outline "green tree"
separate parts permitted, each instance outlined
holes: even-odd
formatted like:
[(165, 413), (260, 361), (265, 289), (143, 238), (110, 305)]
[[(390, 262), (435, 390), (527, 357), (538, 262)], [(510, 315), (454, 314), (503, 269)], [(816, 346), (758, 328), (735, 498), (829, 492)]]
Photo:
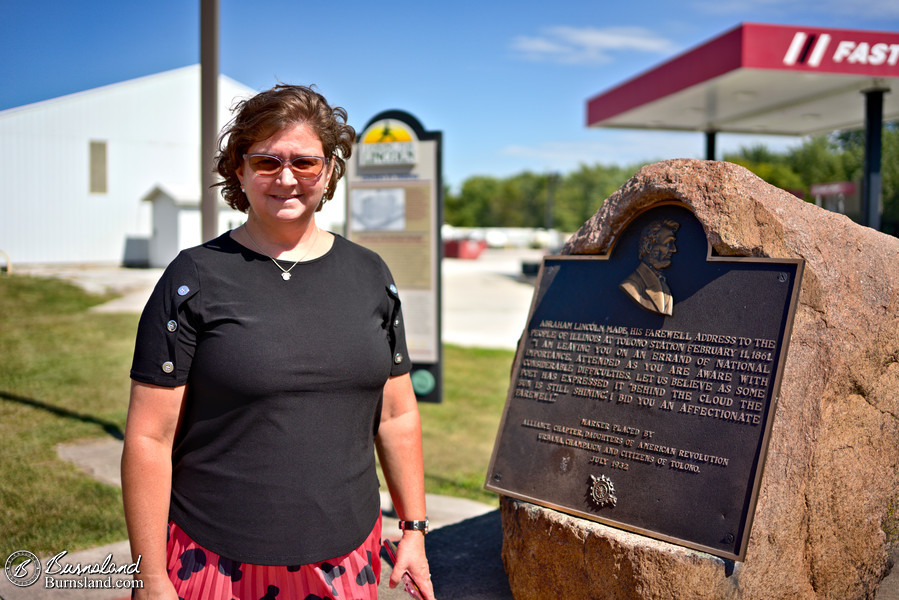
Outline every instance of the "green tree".
[(753, 144), (755, 145), (741, 147), (739, 151), (732, 156), (740, 158), (750, 163), (759, 164), (774, 163), (783, 162), (783, 155), (769, 149), (763, 144)]
[[(846, 130), (806, 139), (800, 146), (793, 148), (782, 154), (771, 151), (763, 146), (743, 148), (737, 153), (726, 155), (725, 160), (743, 165), (769, 183), (785, 189), (802, 189), (807, 200), (814, 201), (808, 191), (812, 184), (846, 181), (861, 183), (864, 169), (865, 136), (863, 130)], [(899, 236), (899, 122), (887, 122), (883, 128), (881, 169), (882, 181), (882, 209), (881, 230)]]
[[(525, 172), (506, 178), (475, 176), (465, 181), (457, 195), (447, 190), (445, 197), (445, 222), (455, 226), (472, 227), (476, 226), (545, 227), (550, 221), (554, 228), (564, 231), (574, 231), (595, 213), (607, 197), (620, 187), (642, 164), (625, 167), (581, 164), (577, 170), (564, 175)], [(744, 166), (772, 185), (801, 194), (810, 201), (810, 186), (814, 184), (844, 181), (861, 182), (864, 154), (864, 133), (859, 131), (839, 131), (829, 135), (808, 138), (800, 145), (785, 152), (775, 152), (762, 145), (741, 148), (738, 152), (727, 154), (725, 160)], [(883, 231), (899, 235), (899, 123), (893, 122), (884, 125), (882, 155)]]
[(468, 179), (464, 182), (458, 195), (449, 194), (445, 199), (444, 214), (444, 220), (451, 225), (462, 227), (481, 227), (493, 225), (492, 207), (500, 196), (501, 181), (497, 178), (486, 176), (476, 176)]
[(787, 164), (801, 177), (803, 190), (808, 194), (811, 184), (845, 181), (851, 180), (854, 167), (852, 160), (847, 160), (847, 156), (827, 136), (818, 136), (807, 140), (800, 146), (788, 151), (785, 158)]
[(899, 237), (899, 123), (891, 123), (891, 127), (885, 128), (883, 136), (882, 157), (882, 184), (883, 210), (881, 230)]
[(554, 228), (564, 231), (575, 231), (598, 210), (606, 198), (619, 188), (638, 169), (613, 166), (606, 166), (599, 164), (592, 166), (581, 164), (578, 170), (563, 176), (554, 193)]
[(563, 231), (574, 231), (593, 215), (607, 197), (616, 190), (636, 171), (637, 167), (606, 166), (599, 164), (592, 166), (582, 164), (577, 171), (565, 175), (524, 172), (504, 179), (482, 176), (475, 176), (465, 181), (457, 195), (447, 191), (445, 197), (444, 217), (446, 222), (455, 226), (492, 226), (544, 228), (548, 225)]
[(785, 190), (807, 197), (808, 190), (800, 175), (793, 170), (786, 160), (785, 156), (769, 150), (762, 144), (749, 147), (741, 147), (737, 153), (726, 154), (724, 159), (729, 162), (743, 166), (770, 184)]
[(531, 227), (538, 228), (544, 226), (547, 186), (547, 176), (535, 174), (531, 172), (525, 172), (506, 179), (502, 186), (502, 191), (494, 207), (494, 222), (497, 226), (518, 227)]

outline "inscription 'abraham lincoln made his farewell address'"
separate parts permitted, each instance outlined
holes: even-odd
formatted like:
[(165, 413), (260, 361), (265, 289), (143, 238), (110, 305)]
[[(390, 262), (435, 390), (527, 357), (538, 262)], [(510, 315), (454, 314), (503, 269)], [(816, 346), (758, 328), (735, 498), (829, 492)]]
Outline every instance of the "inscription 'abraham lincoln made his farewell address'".
[[(553, 403), (561, 396), (588, 398), (597, 402), (627, 405), (642, 409), (655, 409), (673, 415), (693, 415), (753, 426), (760, 426), (772, 370), (774, 340), (663, 330), (606, 326), (589, 323), (543, 320), (538, 328), (529, 331), (529, 346), (524, 352), (513, 395), (517, 398)], [(637, 429), (626, 422), (609, 423), (585, 417), (575, 426), (523, 418), (521, 426), (538, 430), (537, 440), (598, 452), (591, 462), (628, 471), (630, 461), (659, 465), (689, 473), (700, 473), (703, 464), (726, 467), (730, 459), (667, 444), (656, 438), (654, 431)]]
[(610, 255), (545, 257), (529, 319), (517, 353), (507, 400), (485, 486), (499, 493), (728, 558), (741, 559), (748, 539), (802, 268), (801, 260), (712, 256), (700, 223), (682, 204), (664, 203), (648, 210), (628, 225)]

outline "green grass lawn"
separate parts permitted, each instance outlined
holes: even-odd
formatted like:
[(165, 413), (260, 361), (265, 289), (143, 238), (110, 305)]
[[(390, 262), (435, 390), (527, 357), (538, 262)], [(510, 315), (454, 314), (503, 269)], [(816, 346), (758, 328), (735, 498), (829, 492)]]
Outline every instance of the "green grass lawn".
[[(129, 384), (128, 373), (138, 317), (130, 314), (90, 313), (88, 309), (108, 298), (89, 294), (66, 282), (12, 275), (0, 277), (0, 523), (0, 558), (20, 548), (41, 554), (75, 550), (126, 539), (120, 489), (97, 482), (57, 457), (55, 445), (82, 439), (121, 436), (125, 424)], [(508, 385), (513, 353), (508, 351), (465, 349), (449, 346), (444, 349), (444, 401), (440, 404), (421, 403), (427, 492), (465, 497), (495, 504), (496, 496), (482, 488)]]
[(86, 312), (89, 307), (105, 299), (91, 296), (66, 283), (50, 279), (0, 276), (0, 464), (0, 556), (21, 548), (39, 553), (67, 551), (126, 538), (120, 490), (97, 482), (57, 458), (55, 445), (77, 439), (122, 434), (127, 408), (128, 370), (137, 320), (135, 315), (105, 315)]
[(506, 397), (514, 353), (510, 351), (476, 349), (445, 346), (443, 371), (444, 385), (444, 398), (441, 404), (419, 403), (422, 422), (426, 488), (427, 492), (469, 498), (488, 503), (497, 503), (497, 495), (482, 489)]

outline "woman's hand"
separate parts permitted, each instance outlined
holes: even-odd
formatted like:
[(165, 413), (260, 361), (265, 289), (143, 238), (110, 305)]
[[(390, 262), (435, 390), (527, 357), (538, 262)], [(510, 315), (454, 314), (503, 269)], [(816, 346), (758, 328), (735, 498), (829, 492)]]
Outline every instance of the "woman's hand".
[(429, 566), (425, 553), (424, 534), (419, 531), (405, 531), (402, 540), (398, 546), (396, 561), (389, 583), (390, 589), (402, 584), (402, 575), (407, 572), (421, 591), (423, 600), (435, 600)]
[(174, 586), (167, 576), (162, 576), (161, 578), (152, 580), (146, 579), (142, 579), (144, 587), (140, 589), (134, 588), (133, 600), (179, 600), (179, 597), (175, 590)]

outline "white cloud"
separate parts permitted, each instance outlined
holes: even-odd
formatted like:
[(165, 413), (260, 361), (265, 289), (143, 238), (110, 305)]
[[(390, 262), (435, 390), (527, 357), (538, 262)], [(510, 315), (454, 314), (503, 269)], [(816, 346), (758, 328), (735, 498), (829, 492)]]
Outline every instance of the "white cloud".
[(543, 38), (523, 36), (518, 36), (513, 41), (512, 48), (523, 53), (546, 54), (560, 54), (565, 52), (569, 49), (565, 46)]
[(590, 27), (582, 28), (563, 26), (557, 26), (548, 29), (549, 34), (567, 41), (573, 45), (591, 49), (609, 50), (622, 49), (631, 49), (645, 52), (666, 53), (673, 49), (673, 45), (670, 41), (663, 39), (644, 28), (636, 27), (614, 27), (599, 29)]
[(598, 64), (610, 62), (616, 52), (632, 51), (664, 55), (675, 51), (675, 44), (643, 27), (614, 27), (602, 28), (586, 27), (554, 26), (542, 30), (539, 36), (518, 36), (512, 41), (511, 48), (522, 58), (528, 60), (569, 64)]

